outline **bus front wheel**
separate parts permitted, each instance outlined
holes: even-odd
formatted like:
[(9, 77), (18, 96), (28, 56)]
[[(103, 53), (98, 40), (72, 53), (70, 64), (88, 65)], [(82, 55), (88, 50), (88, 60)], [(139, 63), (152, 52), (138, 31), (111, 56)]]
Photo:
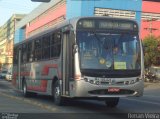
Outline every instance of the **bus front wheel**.
[(105, 101), (105, 103), (107, 106), (113, 108), (111, 107), (116, 107), (117, 106), (119, 102), (119, 98), (107, 98)]
[(61, 95), (60, 85), (58, 80), (57, 80), (54, 85), (53, 88), (53, 95), (54, 101), (56, 105), (63, 105), (64, 101), (63, 97)]

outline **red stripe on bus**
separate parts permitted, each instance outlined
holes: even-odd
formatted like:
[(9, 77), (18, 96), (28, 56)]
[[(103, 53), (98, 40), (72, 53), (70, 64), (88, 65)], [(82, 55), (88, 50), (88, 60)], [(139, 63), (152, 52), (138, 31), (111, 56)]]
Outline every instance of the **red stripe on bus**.
[[(13, 78), (12, 83), (15, 87), (16, 86), (16, 82), (18, 75), (17, 71), (16, 73), (13, 73)], [(21, 72), (20, 75), (23, 76), (33, 76), (33, 72)]]
[(27, 86), (27, 90), (37, 91), (44, 92), (45, 92), (43, 88), (39, 86)]
[(41, 83), (42, 88), (43, 86), (43, 91), (46, 91), (47, 89), (47, 80), (42, 80)]
[(12, 83), (15, 87), (16, 85), (16, 81), (17, 75), (14, 73), (13, 76)]
[(52, 68), (56, 69), (58, 76), (59, 79), (61, 79), (61, 74), (58, 69), (58, 65), (56, 64), (48, 64), (44, 66), (41, 74), (44, 75), (48, 75), (49, 73), (49, 69)]
[(58, 65), (56, 64), (48, 64), (44, 66), (42, 71), (42, 75), (48, 75), (49, 71), (49, 68), (54, 68), (58, 69)]

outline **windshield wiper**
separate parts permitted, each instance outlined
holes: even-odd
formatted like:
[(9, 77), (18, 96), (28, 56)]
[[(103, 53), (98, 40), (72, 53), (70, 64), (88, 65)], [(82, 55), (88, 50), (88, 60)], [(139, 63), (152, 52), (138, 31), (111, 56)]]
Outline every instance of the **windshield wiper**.
[(96, 40), (100, 43), (103, 48), (103, 49), (107, 50), (107, 48), (105, 48), (103, 44), (99, 38), (98, 38), (97, 34), (93, 31), (92, 32), (94, 35)]

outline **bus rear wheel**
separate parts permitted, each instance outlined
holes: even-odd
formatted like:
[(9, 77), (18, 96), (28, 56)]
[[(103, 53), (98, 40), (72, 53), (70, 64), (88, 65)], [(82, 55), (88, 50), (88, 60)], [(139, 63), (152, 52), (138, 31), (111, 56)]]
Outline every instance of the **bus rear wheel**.
[(25, 97), (29, 97), (36, 96), (36, 93), (30, 92), (27, 91), (27, 85), (26, 80), (23, 80), (22, 89), (24, 98)]
[(23, 87), (22, 86), (23, 95), (24, 97), (28, 97), (29, 95), (29, 93), (27, 91), (27, 85), (25, 80), (24, 80), (22, 85)]
[(112, 108), (117, 106), (119, 102), (119, 98), (107, 98), (105, 101), (105, 103), (107, 106)]
[(53, 94), (52, 94), (54, 99), (54, 103), (57, 105), (59, 105), (59, 106), (64, 104), (64, 100), (62, 96), (61, 95), (60, 85), (58, 80), (57, 80), (54, 85), (53, 88)]

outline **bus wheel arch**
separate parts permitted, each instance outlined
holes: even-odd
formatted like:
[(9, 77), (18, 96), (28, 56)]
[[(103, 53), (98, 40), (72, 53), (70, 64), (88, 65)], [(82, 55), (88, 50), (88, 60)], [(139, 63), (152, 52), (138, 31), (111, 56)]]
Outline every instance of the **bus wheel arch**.
[(26, 78), (24, 76), (22, 79), (22, 92), (24, 97), (29, 97), (34, 96), (38, 93), (33, 92), (29, 92), (27, 89), (27, 85)]

